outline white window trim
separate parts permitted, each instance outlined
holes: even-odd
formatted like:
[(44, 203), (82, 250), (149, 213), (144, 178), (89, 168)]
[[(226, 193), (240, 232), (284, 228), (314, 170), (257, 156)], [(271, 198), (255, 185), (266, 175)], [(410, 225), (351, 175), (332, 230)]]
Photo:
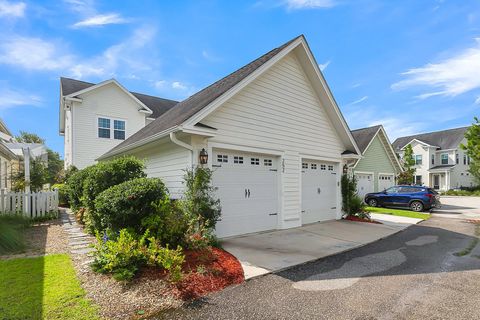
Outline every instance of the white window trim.
[[(441, 153), (440, 156), (440, 164), (443, 165), (448, 165), (449, 163), (449, 154), (447, 153)], [(443, 163), (444, 157), (442, 156), (446, 155), (447, 163)]]
[[(96, 135), (97, 139), (106, 140), (114, 140), (123, 141), (127, 139), (127, 120), (125, 119), (101, 115), (97, 115), (96, 118), (96, 124), (95, 122), (96, 130)], [(98, 124), (100, 118), (109, 119), (110, 121), (110, 138), (99, 137), (98, 130), (100, 128)], [(124, 121), (125, 125), (125, 139), (114, 139), (114, 122), (115, 120), (120, 121)], [(105, 129), (107, 128), (102, 128)]]

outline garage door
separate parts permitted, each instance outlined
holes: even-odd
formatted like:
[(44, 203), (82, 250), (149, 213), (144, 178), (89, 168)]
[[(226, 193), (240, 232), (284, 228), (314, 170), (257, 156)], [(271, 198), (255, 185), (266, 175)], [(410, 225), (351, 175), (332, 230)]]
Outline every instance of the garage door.
[(395, 183), (394, 178), (394, 174), (380, 174), (379, 176), (378, 191), (382, 191), (390, 187), (394, 186)]
[(302, 223), (304, 224), (327, 220), (331, 220), (336, 218), (337, 182), (337, 166), (333, 163), (306, 160), (302, 160)]
[(373, 174), (367, 174), (355, 173), (355, 177), (357, 178), (357, 195), (363, 199), (366, 194), (372, 192), (374, 192), (374, 185)]
[(221, 202), (222, 210), (222, 216), (216, 227), (216, 236), (224, 237), (269, 230), (277, 228), (278, 206), (278, 183), (277, 160), (274, 156), (219, 150), (213, 150), (213, 185), (218, 188), (216, 192)]

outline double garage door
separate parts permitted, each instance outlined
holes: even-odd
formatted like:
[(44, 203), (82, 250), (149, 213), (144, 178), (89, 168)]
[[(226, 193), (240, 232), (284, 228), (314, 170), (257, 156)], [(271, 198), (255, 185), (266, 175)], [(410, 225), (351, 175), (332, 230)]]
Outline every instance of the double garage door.
[[(367, 193), (375, 192), (374, 187), (374, 174), (360, 173), (354, 173), (357, 180), (357, 193), (359, 197), (364, 198)], [(378, 174), (378, 191), (382, 191), (394, 185), (395, 184), (394, 174)]]
[[(213, 154), (213, 184), (217, 189), (217, 195), (221, 202), (222, 210), (221, 220), (217, 222), (216, 233), (218, 237), (225, 237), (275, 229), (278, 229), (279, 203), (279, 184), (278, 157), (270, 155), (240, 152), (228, 150), (214, 149)], [(303, 161), (302, 166), (302, 224), (324, 220), (335, 219), (336, 193), (336, 166), (331, 163), (325, 163), (313, 161)]]

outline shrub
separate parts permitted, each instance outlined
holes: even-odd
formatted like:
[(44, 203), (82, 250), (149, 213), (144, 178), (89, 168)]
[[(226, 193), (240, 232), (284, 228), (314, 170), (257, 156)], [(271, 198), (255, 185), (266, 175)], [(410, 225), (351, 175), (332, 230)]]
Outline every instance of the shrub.
[(169, 279), (173, 282), (178, 282), (182, 277), (182, 266), (185, 261), (185, 257), (182, 249), (179, 245), (175, 250), (169, 248), (169, 246), (163, 247), (160, 244), (154, 237), (148, 238), (149, 243), (147, 249), (146, 247), (147, 264), (154, 266), (158, 266), (168, 271), (169, 273)]
[(69, 203), (73, 211), (77, 211), (82, 207), (84, 207), (83, 201), (84, 183), (85, 179), (90, 173), (93, 170), (94, 166), (90, 166), (81, 170), (75, 171), (69, 176), (66, 183)]
[(51, 187), (54, 191), (56, 189), (58, 190), (59, 204), (61, 206), (68, 206), (68, 186), (65, 184), (55, 184)]
[(94, 201), (99, 194), (111, 187), (130, 180), (138, 178), (146, 177), (146, 174), (143, 172), (144, 166), (143, 162), (131, 156), (129, 157), (123, 157), (112, 160), (111, 161), (101, 162), (91, 167), (88, 172), (84, 177), (83, 186), (83, 200), (83, 205), (93, 212), (95, 211)]
[(209, 169), (198, 167), (192, 170), (187, 170), (184, 176), (185, 187), (184, 196), (181, 201), (183, 212), (197, 222), (200, 227), (210, 230), (214, 230), (217, 220), (220, 218), (221, 212), (220, 200), (216, 199), (213, 194), (216, 189), (211, 185), (212, 175), (212, 171)]
[(341, 178), (342, 209), (346, 215), (351, 215), (366, 214), (365, 205), (362, 200), (357, 194), (357, 182), (355, 176), (349, 177), (348, 174), (343, 174)]
[(178, 202), (170, 200), (169, 198), (165, 197), (165, 199), (152, 203), (152, 210), (151, 214), (142, 219), (142, 230), (148, 230), (152, 236), (154, 236), (163, 246), (170, 245), (171, 247), (175, 247), (185, 244), (185, 235), (189, 227), (189, 221), (186, 216), (178, 206)]
[(105, 230), (109, 228), (115, 231), (125, 228), (131, 228), (137, 232), (142, 233), (142, 220), (160, 209), (154, 205), (160, 201), (168, 201), (168, 192), (165, 186), (161, 180), (157, 178), (137, 178), (114, 186), (101, 193), (95, 200), (95, 211), (89, 211), (89, 215), (92, 225), (95, 230)]

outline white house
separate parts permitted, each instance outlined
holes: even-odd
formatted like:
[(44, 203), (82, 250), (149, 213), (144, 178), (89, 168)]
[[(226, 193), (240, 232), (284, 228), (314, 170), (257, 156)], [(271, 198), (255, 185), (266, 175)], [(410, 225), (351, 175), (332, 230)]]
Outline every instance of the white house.
[(467, 143), (464, 135), (468, 127), (457, 128), (403, 137), (398, 138), (394, 141), (393, 145), (397, 153), (403, 158), (404, 148), (409, 144), (412, 146), (415, 160), (416, 175), (414, 183), (420, 185), (424, 185), (432, 187), (437, 190), (445, 191), (451, 189), (465, 187), (473, 187), (475, 182), (469, 171), (470, 160), (465, 151), (461, 150), (460, 145)]
[(81, 81), (67, 78), (60, 78), (60, 84), (59, 133), (64, 136), (64, 152), (65, 168), (74, 166), (80, 169), (95, 163), (97, 158), (141, 129), (175, 105), (178, 102), (128, 91), (119, 83), (113, 79), (96, 84)]
[(2, 119), (0, 119), (0, 189), (11, 190), (11, 182), (13, 171), (14, 163), (16, 163), (17, 155), (6, 145), (14, 139), (12, 134)]
[[(132, 154), (146, 160), (148, 176), (162, 178), (173, 195), (181, 195), (184, 170), (198, 164), (201, 150), (208, 153), (208, 161), (205, 165), (214, 170), (213, 184), (217, 187), (222, 206), (222, 217), (217, 226), (217, 235), (223, 237), (274, 229), (290, 228), (313, 222), (341, 218), (340, 176), (346, 166), (359, 158), (360, 152), (304, 37), (299, 36), (253, 61), (174, 106), (136, 133), (127, 132), (126, 139), (101, 156), (99, 160), (108, 159), (127, 154)], [(87, 94), (74, 94), (76, 100), (72, 101), (73, 109), (100, 108), (102, 103), (91, 100), (86, 105)], [(91, 120), (84, 124), (84, 131), (96, 133), (95, 122)], [(105, 147), (90, 146), (81, 147), (95, 154)], [(148, 114), (147, 109), (138, 104), (132, 113)], [(115, 83), (111, 83), (112, 90), (127, 96)], [(109, 112), (120, 109), (119, 105), (109, 102)], [(111, 116), (102, 110), (98, 116)], [(73, 159), (77, 155), (74, 142)], [(134, 128), (142, 126), (140, 122)]]

